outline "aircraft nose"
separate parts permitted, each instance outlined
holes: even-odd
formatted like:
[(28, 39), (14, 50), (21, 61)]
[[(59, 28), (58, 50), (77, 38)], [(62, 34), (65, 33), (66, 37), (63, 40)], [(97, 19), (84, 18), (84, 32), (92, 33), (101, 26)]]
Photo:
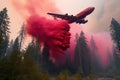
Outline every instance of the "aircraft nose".
[(89, 7), (90, 14), (91, 13), (94, 11), (95, 7)]
[(95, 7), (91, 7), (91, 10), (94, 11)]

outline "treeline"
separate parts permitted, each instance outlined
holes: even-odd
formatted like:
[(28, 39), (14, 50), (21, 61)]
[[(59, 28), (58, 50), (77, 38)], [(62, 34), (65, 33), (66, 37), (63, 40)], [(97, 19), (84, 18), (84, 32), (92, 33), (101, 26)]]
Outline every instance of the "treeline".
[(7, 9), (5, 8), (1, 11), (0, 12), (0, 80), (49, 80), (49, 74), (47, 72), (41, 73), (38, 69), (38, 67), (34, 60), (32, 59), (27, 50), (22, 50), (21, 47), (23, 46), (21, 46), (24, 39), (24, 24), (22, 27), (18, 37), (14, 40), (16, 41), (9, 41), (9, 35), (10, 31), (9, 30), (9, 26), (10, 20), (7, 13)]
[[(89, 68), (87, 72), (86, 71), (87, 68), (84, 69), (83, 73), (84, 75), (81, 75), (80, 71), (78, 70), (79, 65), (76, 65), (76, 60), (72, 61), (71, 60), (69, 55), (67, 55), (65, 63), (57, 64), (51, 60), (49, 58), (49, 48), (46, 46), (44, 46), (43, 50), (41, 53), (40, 48), (41, 48), (40, 41), (39, 39), (32, 39), (31, 43), (24, 49), (22, 49), (22, 44), (24, 43), (25, 35), (25, 25), (23, 24), (20, 31), (19, 30), (19, 34), (14, 41), (9, 39), (9, 32), (10, 34), (9, 26), (10, 20), (7, 13), (7, 9), (5, 8), (1, 11), (0, 12), (0, 80), (48, 80), (52, 78), (53, 78), (57, 80), (66, 80), (70, 78), (70, 79), (77, 80), (82, 80), (82, 77), (84, 76), (88, 76), (89, 72), (90, 74)], [(79, 40), (77, 40), (77, 42), (81, 42), (80, 39), (83, 41), (83, 46), (85, 43), (86, 49), (88, 48), (87, 45), (85, 37), (83, 32), (82, 31)], [(86, 50), (83, 60), (84, 61), (86, 55), (89, 55), (87, 54), (86, 53), (89, 51)], [(85, 65), (83, 61), (82, 65), (83, 63), (82, 70), (88, 62), (87, 61)], [(77, 47), (80, 45), (76, 46)]]
[[(22, 45), (24, 41), (25, 37), (25, 25), (23, 24), (19, 33), (19, 34), (14, 41), (9, 39), (9, 32), (10, 34), (9, 26), (10, 20), (7, 13), (7, 9), (5, 8), (1, 11), (0, 12), (0, 80), (49, 80), (50, 78), (50, 76), (54, 78), (56, 78), (56, 80), (65, 80), (67, 79), (69, 74), (66, 66), (64, 65), (59, 65), (55, 63), (51, 60), (49, 58), (49, 50), (47, 46), (45, 46), (42, 53), (40, 51), (41, 46), (39, 45), (41, 40), (33, 39), (31, 43), (29, 43), (28, 47), (25, 48), (27, 49), (22, 49)], [(58, 77), (55, 77), (56, 76)], [(77, 77), (76, 78), (77, 80)]]
[[(119, 75), (120, 73), (120, 68), (119, 70), (120, 64), (119, 46), (120, 34), (119, 30), (120, 28), (120, 24), (114, 19), (112, 19), (110, 28), (112, 38), (115, 43), (114, 47), (113, 48), (113, 55), (114, 61), (112, 61), (112, 58), (108, 55), (110, 58), (111, 62), (106, 70), (102, 70), (104, 69), (101, 67), (99, 54), (98, 49), (94, 40), (94, 37), (92, 36), (90, 41), (90, 45), (89, 46), (87, 40), (83, 31), (81, 31), (80, 35), (76, 34), (76, 43), (74, 55), (74, 59), (72, 61), (69, 54), (69, 52), (66, 56), (64, 64), (62, 63), (57, 64), (49, 58), (49, 48), (46, 46), (44, 46), (42, 53), (40, 50), (41, 47), (39, 39), (32, 39), (32, 40), (25, 49), (22, 49), (22, 44), (24, 43), (25, 35), (25, 25), (23, 24), (19, 33), (19, 34), (14, 41), (12, 39), (10, 42), (9, 37), (10, 30), (9, 32), (9, 26), (10, 20), (7, 13), (7, 9), (5, 8), (1, 11), (0, 12), (0, 80), (49, 80), (53, 78), (53, 79), (58, 80), (70, 80), (68, 79), (75, 80), (83, 80), (83, 78), (89, 78), (89, 80), (94, 80), (99, 76), (112, 76)], [(109, 54), (109, 50), (108, 49), (108, 54)]]

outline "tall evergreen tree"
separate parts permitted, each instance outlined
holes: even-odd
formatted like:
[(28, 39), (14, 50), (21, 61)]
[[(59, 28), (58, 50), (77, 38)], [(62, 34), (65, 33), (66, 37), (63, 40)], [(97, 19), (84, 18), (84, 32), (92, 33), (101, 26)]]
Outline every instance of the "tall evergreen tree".
[[(108, 48), (106, 54), (107, 52), (107, 62), (108, 66), (107, 64), (105, 71), (106, 75), (110, 76), (114, 76), (116, 72), (115, 71), (115, 64), (113, 58), (113, 56), (110, 50)], [(113, 55), (114, 53), (114, 48), (113, 50)]]
[(106, 54), (107, 52), (107, 57), (108, 67), (112, 67), (114, 65), (113, 62), (113, 56), (110, 50), (108, 48), (107, 50)]
[(9, 37), (6, 36), (5, 40), (3, 41), (1, 46), (0, 50), (2, 54), (1, 55), (1, 59), (2, 59), (7, 55), (7, 51), (9, 43)]
[(77, 71), (80, 66), (80, 58), (79, 45), (80, 47), (79, 42), (79, 37), (77, 33), (76, 36), (76, 44), (75, 48), (74, 61), (73, 62), (75, 66), (74, 66), (76, 70), (74, 71)]
[(5, 8), (1, 11), (0, 12), (0, 59), (3, 59), (5, 57), (6, 51), (8, 47), (9, 39), (9, 26), (8, 28), (10, 21), (9, 23), (9, 18), (7, 12), (7, 8)]
[(70, 71), (71, 62), (70, 55), (71, 54), (67, 54), (66, 57), (65, 65), (68, 70)]
[(110, 27), (111, 35), (111, 36), (115, 44), (114, 47), (115, 45), (116, 49), (114, 49), (114, 54), (113, 52), (114, 57), (114, 61), (115, 61), (116, 68), (118, 68), (118, 70), (116, 72), (120, 71), (119, 70), (118, 66), (119, 68), (120, 66), (120, 25), (113, 17), (112, 19)]
[(39, 64), (39, 60), (41, 60), (37, 57), (40, 57), (40, 50), (37, 46), (34, 39), (33, 38), (31, 44), (30, 42), (26, 50), (29, 55), (30, 53), (30, 56), (34, 59), (37, 64)]
[(78, 49), (80, 56), (81, 57), (79, 57), (81, 61), (79, 62), (81, 62), (81, 66), (82, 68), (83, 74), (85, 77), (89, 75), (90, 73), (91, 68), (90, 63), (91, 65), (90, 60), (91, 62), (90, 57), (90, 53), (89, 48), (87, 43), (86, 38), (83, 31), (81, 31), (80, 36), (78, 40), (78, 46), (79, 44)]
[(19, 32), (18, 38), (19, 37), (20, 48), (20, 50), (22, 45), (24, 38), (25, 40), (25, 24), (23, 22), (23, 24), (20, 31)]
[(90, 50), (91, 54), (91, 66), (92, 70), (90, 71), (94, 74), (95, 74), (101, 71), (100, 59), (98, 49), (97, 47), (93, 36), (91, 36), (90, 44), (90, 48), (91, 52)]
[(120, 25), (113, 17), (111, 23), (110, 27), (111, 35), (114, 42), (118, 51), (120, 51)]
[(11, 42), (9, 44), (8, 48), (6, 52), (6, 57), (9, 58), (12, 53), (13, 49), (13, 43), (14, 45), (13, 40), (11, 40)]
[(49, 49), (47, 46), (44, 46), (42, 53), (41, 57), (42, 55), (42, 57), (41, 61), (42, 59), (41, 63), (42, 61), (41, 66), (43, 71), (47, 71), (46, 70), (50, 72), (52, 71), (50, 70), (53, 70), (52, 66), (54, 65), (50, 63), (52, 62), (51, 61), (49, 57), (50, 56)]
[(5, 8), (1, 11), (0, 12), (0, 33), (3, 37), (4, 38), (8, 36), (9, 32), (9, 28), (8, 28), (10, 21), (9, 23), (9, 18), (7, 12), (7, 8)]
[(91, 48), (95, 53), (96, 51), (97, 53), (98, 49), (97, 47), (93, 36), (91, 36), (90, 44)]
[(31, 57), (31, 59), (32, 57), (34, 61), (35, 61), (39, 68), (40, 71), (41, 69), (42, 62), (41, 57), (39, 42), (38, 44), (37, 41), (36, 42), (33, 38), (31, 43), (29, 43), (29, 44), (26, 50), (26, 51)]
[(118, 54), (117, 53), (115, 48), (113, 46), (113, 54), (115, 67), (115, 69), (116, 67), (115, 72), (117, 75), (120, 74), (120, 68), (119, 70), (120, 66), (120, 55)]
[[(37, 66), (34, 62), (32, 58), (30, 57), (28, 53), (25, 52), (25, 53), (20, 52), (16, 51), (14, 51), (11, 55), (9, 59), (8, 60), (6, 59), (1, 62), (0, 63), (0, 80), (49, 80), (48, 75), (49, 74), (44, 74), (40, 73)], [(21, 58), (20, 53), (21, 55), (21, 53), (25, 55), (23, 55), (24, 57), (24, 58), (22, 61)]]
[(13, 51), (20, 51), (20, 48), (19, 37), (17, 37), (14, 42), (13, 45)]

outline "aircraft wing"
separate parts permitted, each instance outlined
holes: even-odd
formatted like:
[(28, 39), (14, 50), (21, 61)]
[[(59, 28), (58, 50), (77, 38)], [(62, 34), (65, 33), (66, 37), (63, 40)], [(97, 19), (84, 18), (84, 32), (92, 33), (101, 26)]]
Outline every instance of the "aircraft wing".
[(68, 21), (72, 18), (76, 16), (70, 16), (67, 14), (64, 15), (60, 14), (48, 13), (46, 13), (53, 16), (54, 17), (60, 18)]
[(48, 13), (47, 14), (51, 15), (51, 16), (63, 19), (69, 22), (70, 23), (77, 22), (75, 23), (84, 24), (89, 21), (84, 19), (86, 18), (85, 17), (93, 12), (95, 8), (93, 7), (89, 7), (85, 9), (76, 15), (76, 16), (65, 14), (64, 15), (62, 14)]
[(54, 17), (60, 18), (66, 20), (70, 23), (77, 22), (75, 23), (84, 24), (88, 21), (83, 19), (85, 18), (80, 18), (77, 16), (72, 16), (71, 14), (71, 16), (67, 14), (64, 15), (60, 14), (48, 13), (46, 13), (53, 16)]

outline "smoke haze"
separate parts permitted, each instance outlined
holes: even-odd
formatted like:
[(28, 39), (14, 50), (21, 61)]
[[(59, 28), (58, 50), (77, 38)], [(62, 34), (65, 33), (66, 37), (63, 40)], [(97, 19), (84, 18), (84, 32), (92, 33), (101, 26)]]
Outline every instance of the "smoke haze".
[[(12, 2), (16, 9), (22, 16), (26, 22), (27, 26), (26, 28), (29, 35), (34, 36), (32, 37), (37, 37), (39, 36), (41, 40), (47, 44), (47, 46), (51, 47), (52, 56), (53, 56), (57, 58), (59, 57), (55, 54), (56, 50), (58, 50), (63, 53), (63, 46), (66, 46), (67, 49), (69, 46), (70, 33), (69, 32), (70, 27), (67, 22), (62, 20), (60, 21), (49, 20), (48, 18), (52, 18), (45, 13), (49, 12), (53, 12), (58, 13), (61, 11), (57, 9), (55, 4), (54, 1), (55, 0), (19, 0), (21, 1), (12, 0)], [(97, 13), (98, 6), (97, 6), (93, 15), (91, 14), (89, 18), (88, 17), (89, 22), (85, 25), (82, 25), (84, 26), (84, 30), (80, 27), (82, 27), (82, 26), (73, 24), (70, 31), (72, 34), (71, 46), (69, 50), (72, 50), (69, 52), (73, 52), (74, 51), (75, 41), (73, 36), (75, 36), (75, 33), (80, 33), (81, 29), (82, 30), (88, 31), (86, 34), (89, 42), (91, 35), (93, 35), (95, 39), (95, 41), (96, 43), (100, 53), (99, 54), (101, 58), (101, 63), (105, 66), (106, 66), (107, 60), (107, 55), (106, 53), (108, 46), (110, 50), (111, 49), (112, 43), (109, 33), (105, 32), (104, 34), (104, 31), (107, 31), (109, 28), (111, 18), (114, 17), (119, 21), (120, 21), (118, 16), (120, 12), (119, 7), (118, 9), (120, 1), (118, 0), (117, 1), (111, 0), (110, 1), (106, 0), (102, 2), (102, 8), (99, 8), (99, 10)], [(64, 41), (59, 40), (61, 35), (58, 34), (65, 33), (64, 37), (66, 37), (66, 40), (64, 40), (69, 42), (65, 45), (63, 45)], [(96, 32), (102, 32), (95, 35), (94, 34), (89, 34), (89, 32), (90, 31)], [(62, 46), (61, 50), (56, 44), (58, 44)], [(63, 30), (62, 28), (65, 28), (65, 26), (67, 30)], [(47, 40), (52, 43), (47, 43), (47, 41), (45, 40)], [(89, 29), (89, 31), (85, 30), (85, 29)], [(54, 29), (57, 32), (53, 32)], [(55, 35), (59, 35), (60, 36), (55, 36)], [(53, 46), (52, 44), (54, 44), (54, 48)], [(54, 49), (55, 51), (52, 50)]]

